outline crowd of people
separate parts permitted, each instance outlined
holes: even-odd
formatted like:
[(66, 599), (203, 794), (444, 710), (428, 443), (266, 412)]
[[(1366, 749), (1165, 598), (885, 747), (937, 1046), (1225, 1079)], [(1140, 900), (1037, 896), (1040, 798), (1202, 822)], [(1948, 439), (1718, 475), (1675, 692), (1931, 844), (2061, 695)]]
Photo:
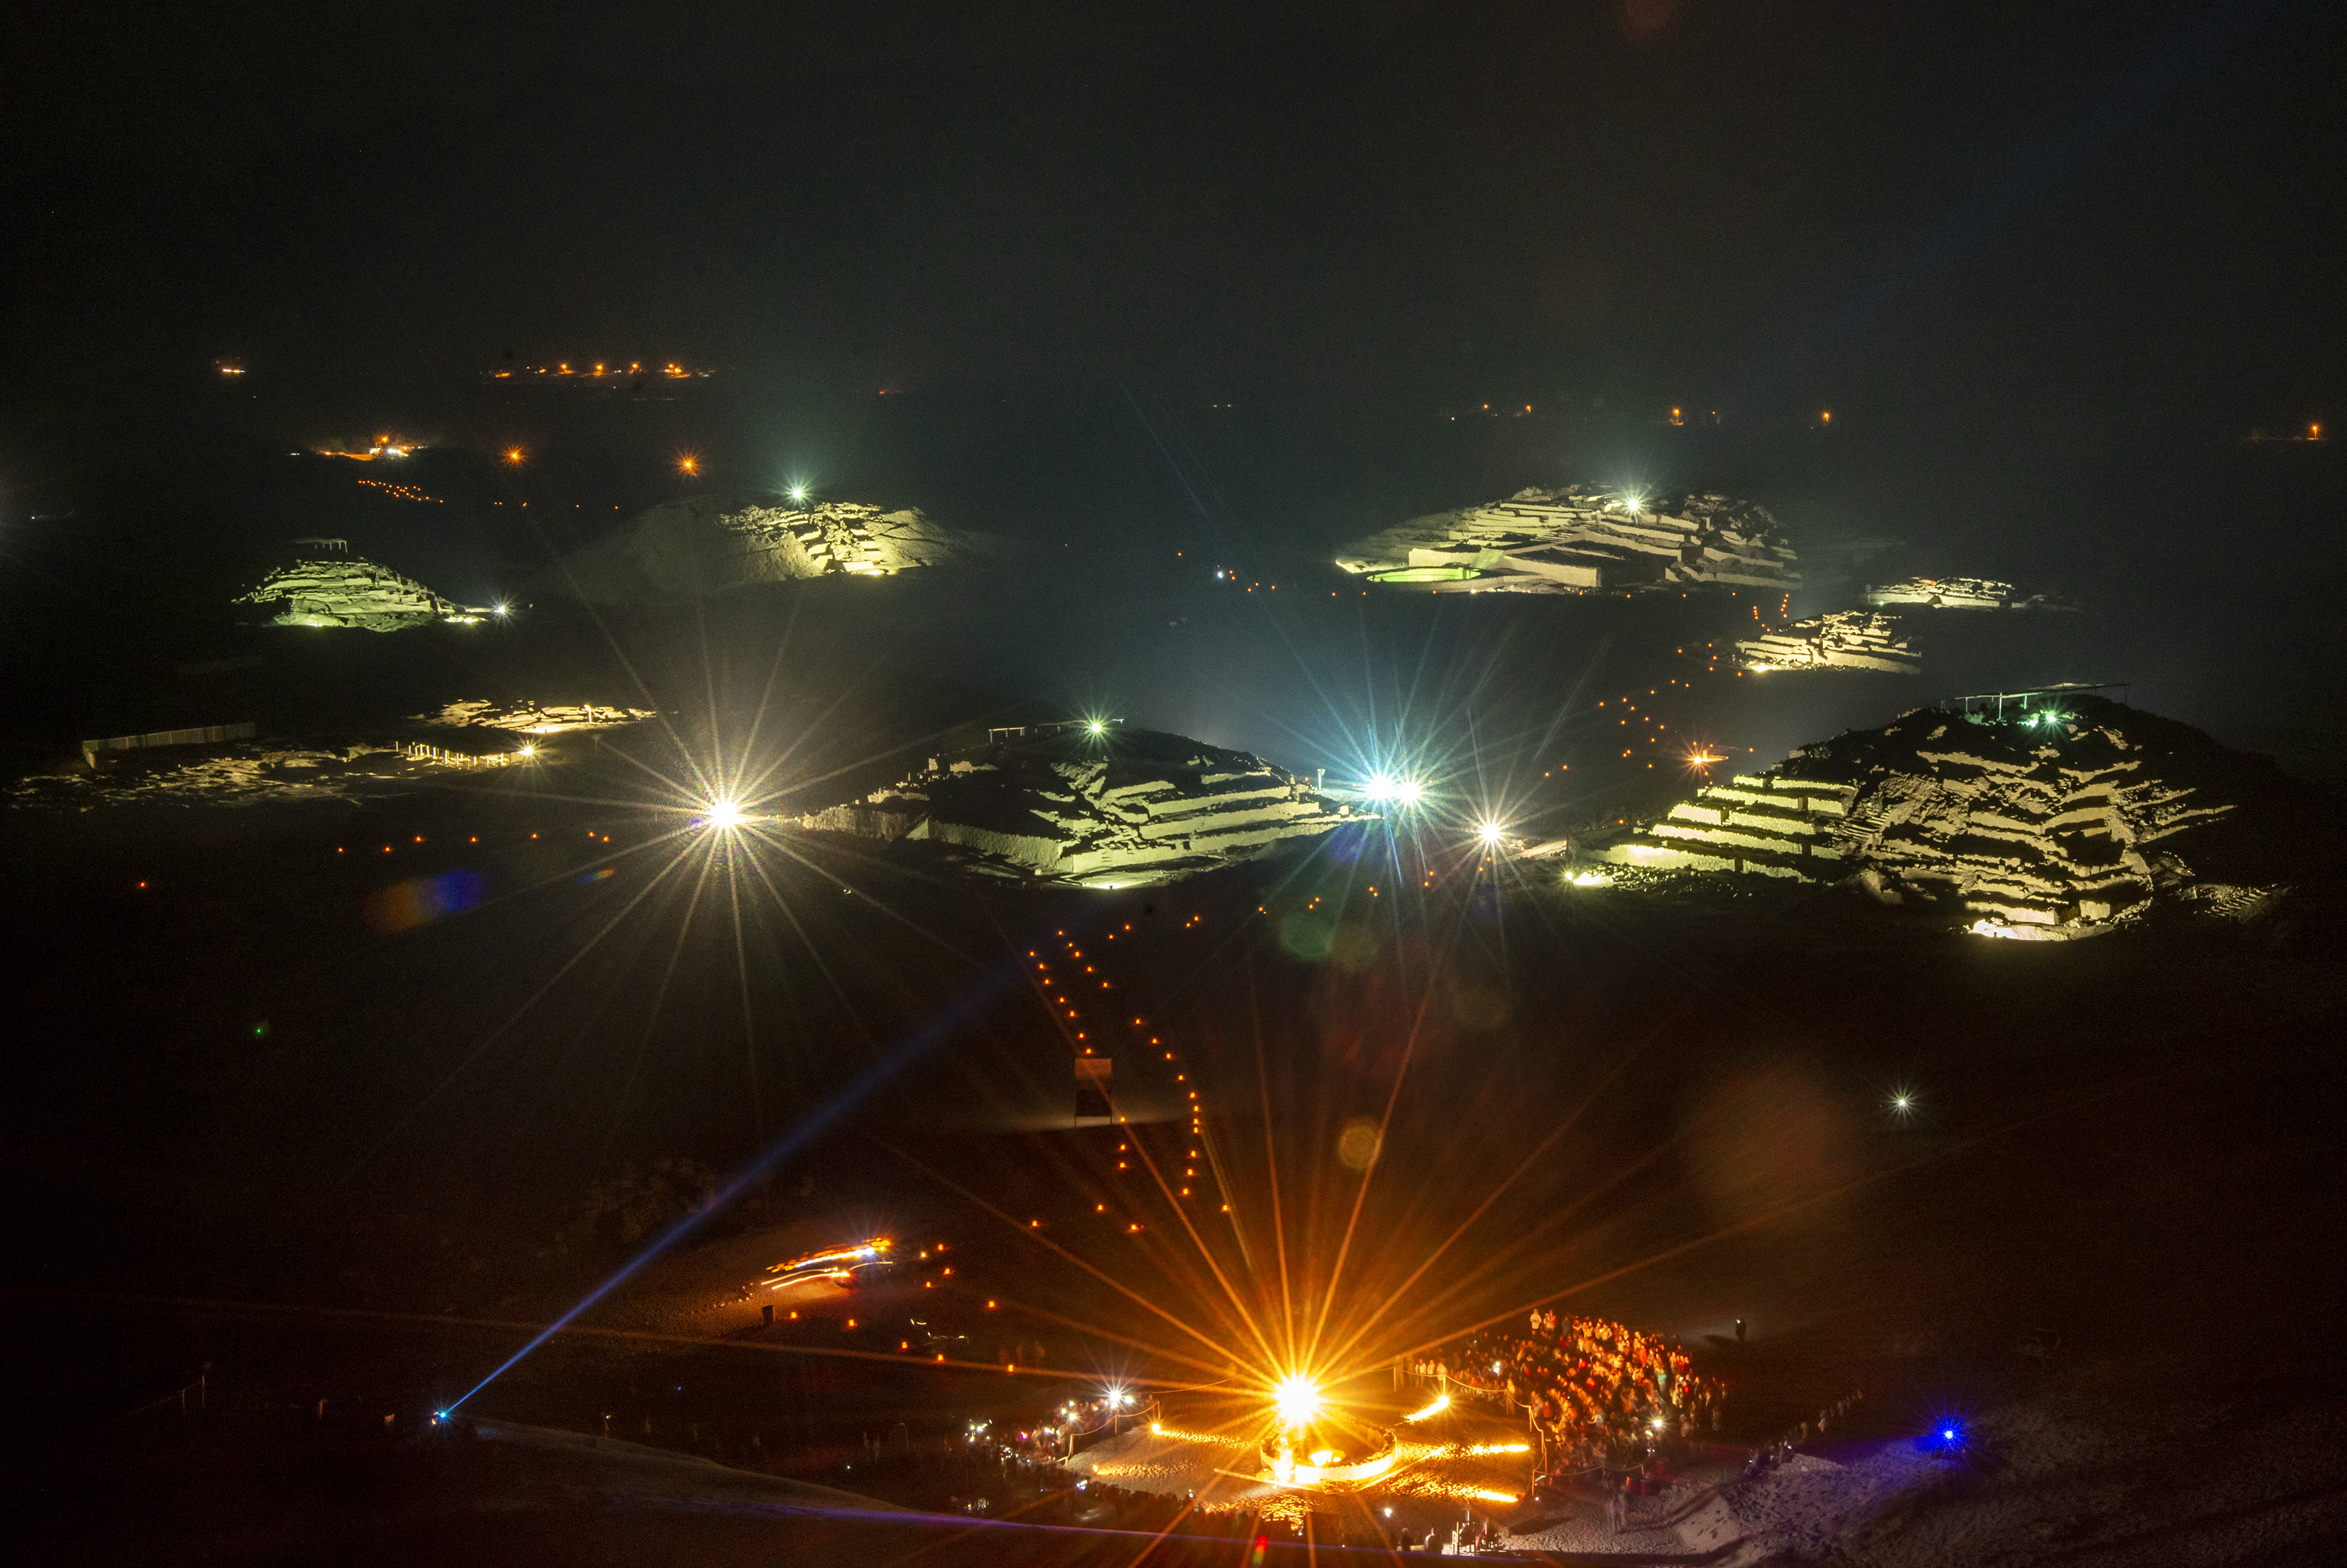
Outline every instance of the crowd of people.
[(1419, 1360), (1410, 1368), (1422, 1381), (1508, 1404), (1525, 1412), (1553, 1472), (1595, 1469), (1633, 1453), (1719, 1430), (1724, 1392), (1717, 1381), (1696, 1374), (1684, 1349), (1666, 1340), (1605, 1319), (1562, 1316), (1552, 1310), (1534, 1310), (1523, 1329), (1487, 1332), (1446, 1356)]

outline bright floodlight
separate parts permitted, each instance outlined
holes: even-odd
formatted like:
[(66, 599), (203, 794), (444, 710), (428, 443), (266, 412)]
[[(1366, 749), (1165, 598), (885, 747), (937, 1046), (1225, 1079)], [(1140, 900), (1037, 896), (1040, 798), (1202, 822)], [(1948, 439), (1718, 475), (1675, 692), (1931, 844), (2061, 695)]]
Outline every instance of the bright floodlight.
[(500, 617), (506, 617), (509, 612), (509, 605), (500, 602), (494, 607), (494, 613)]
[(807, 487), (803, 486), (794, 486), (789, 493), (791, 498), (795, 502), (803, 503), (806, 500), (808, 494)]
[(1395, 783), (1392, 786), (1392, 797), (1403, 804), (1415, 804), (1420, 800), (1422, 793), (1421, 787), (1417, 782), (1405, 780)]
[(1321, 1394), (1316, 1384), (1307, 1377), (1299, 1374), (1288, 1377), (1276, 1386), (1274, 1391), (1276, 1408), (1283, 1424), (1291, 1427), (1301, 1426), (1312, 1420), (1321, 1409)]
[(1487, 846), (1496, 846), (1501, 843), (1504, 830), (1501, 825), (1495, 822), (1486, 822), (1481, 824), (1479, 831), (1481, 842)]
[(729, 830), (739, 826), (743, 819), (743, 814), (737, 805), (731, 802), (721, 801), (712, 804), (707, 811), (705, 819), (707, 826), (722, 830)]
[(1089, 721), (1086, 727), (1089, 733), (1095, 736), (1103, 734), (1106, 727), (1105, 722), (1098, 720)]

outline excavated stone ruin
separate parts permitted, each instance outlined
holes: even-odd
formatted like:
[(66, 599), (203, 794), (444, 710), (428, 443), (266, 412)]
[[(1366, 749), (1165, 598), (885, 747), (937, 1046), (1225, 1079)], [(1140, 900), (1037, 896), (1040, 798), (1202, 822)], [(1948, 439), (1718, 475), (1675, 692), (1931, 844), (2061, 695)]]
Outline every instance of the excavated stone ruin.
[(1895, 583), (1867, 586), (1863, 598), (1870, 608), (1897, 607), (1949, 610), (2019, 610), (2035, 609), (2056, 610), (2075, 609), (2075, 605), (2046, 592), (2022, 596), (2012, 582), (1972, 578), (1932, 579), (1917, 577)]
[(1734, 643), (1739, 665), (1757, 673), (1837, 669), (1906, 674), (1921, 673), (1922, 655), (1901, 635), (1895, 618), (1861, 611), (1832, 611), (1813, 619), (1796, 622), (1780, 630)]
[(656, 507), (560, 560), (529, 586), (534, 596), (576, 598), (597, 603), (623, 603), (694, 596), (749, 585), (836, 576), (885, 577), (924, 567), (972, 560), (994, 552), (994, 537), (941, 527), (913, 507), (886, 512), (878, 506), (845, 502), (776, 507), (736, 497), (702, 497)]
[(1572, 592), (1675, 589), (1729, 586), (1790, 591), (1801, 583), (1794, 553), (1772, 515), (1757, 504), (1706, 492), (1669, 499), (1573, 487), (1558, 489), (1526, 488), (1505, 501), (1417, 518), (1344, 548), (1334, 559), (1340, 568), (1375, 581), (1414, 585), (1441, 591)]
[(271, 624), (391, 631), (442, 620), (477, 620), (478, 613), (449, 601), (413, 579), (361, 558), (340, 556), (329, 559), (302, 559), (270, 573), (260, 585), (233, 601), (275, 609)]
[(971, 870), (1020, 879), (1101, 886), (1129, 886), (1160, 883), (1269, 852), (1287, 842), (1321, 835), (1363, 816), (1251, 753), (1214, 747), (1178, 735), (1116, 727), (1101, 735), (1071, 723), (999, 733), (989, 745), (958, 756), (933, 758), (917, 773), (868, 796), (791, 820), (799, 829), (945, 845)]
[(1942, 911), (1982, 935), (2056, 938), (2094, 934), (2142, 913), (2157, 897), (2171, 896), (2218, 912), (2243, 912), (2272, 891), (2201, 876), (2186, 858), (2200, 833), (2236, 812), (2237, 802), (2211, 791), (2251, 783), (2256, 760), (2226, 751), (2196, 732), (2102, 699), (2086, 697), (2010, 719), (1919, 709), (1878, 730), (1852, 732), (1799, 750), (1775, 769), (1706, 787), (1665, 815), (1585, 856), (1615, 865), (1666, 871), (1711, 871), (1815, 881), (1850, 881), (1881, 899)]
[(657, 716), (655, 710), (591, 702), (541, 704), (526, 699), (504, 705), (482, 698), (453, 702), (433, 713), (412, 715), (415, 722), (448, 728), (487, 728), (544, 735), (577, 731), (622, 727)]

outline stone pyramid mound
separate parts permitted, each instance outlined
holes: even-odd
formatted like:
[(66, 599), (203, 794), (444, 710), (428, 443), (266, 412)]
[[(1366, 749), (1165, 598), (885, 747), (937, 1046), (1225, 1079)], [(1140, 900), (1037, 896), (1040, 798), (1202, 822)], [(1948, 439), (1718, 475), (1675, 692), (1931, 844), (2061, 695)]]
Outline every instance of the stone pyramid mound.
[(417, 581), (364, 559), (345, 554), (297, 559), (275, 570), (235, 602), (256, 604), (273, 610), (272, 624), (348, 628), (389, 631), (441, 620), (478, 619), (478, 614), (443, 598)]
[(1789, 591), (1801, 584), (1794, 553), (1772, 515), (1756, 503), (1711, 493), (1648, 497), (1573, 486), (1559, 489), (1528, 488), (1501, 502), (1416, 518), (1341, 548), (1333, 559), (1340, 569), (1378, 581), (1425, 587), (1436, 591), (1578, 592), (1697, 589), (1731, 586)]
[(958, 755), (935, 757), (907, 779), (853, 802), (794, 819), (800, 829), (946, 845), (972, 870), (1024, 880), (1117, 887), (1158, 883), (1266, 853), (1287, 842), (1325, 834), (1360, 815), (1259, 757), (1168, 733), (1074, 723), (998, 730), (986, 745)]
[(2221, 913), (2251, 913), (2279, 887), (2337, 863), (2337, 843), (2308, 793), (2281, 776), (2268, 759), (2231, 751), (2195, 730), (2102, 698), (2081, 695), (2007, 720), (1921, 708), (1877, 730), (1855, 731), (1799, 749), (1776, 768), (1706, 787), (1660, 818), (1589, 853), (1585, 858), (1654, 870), (1717, 871), (1817, 881), (1853, 880), (1885, 901), (1936, 907), (1983, 935), (2063, 938), (2092, 934), (2142, 914), (2157, 897), (2172, 897)]
[(1002, 543), (996, 537), (938, 525), (915, 508), (885, 511), (877, 506), (843, 501), (779, 506), (745, 497), (708, 496), (671, 502), (650, 509), (562, 559), (528, 585), (529, 597), (621, 604), (693, 597), (734, 588), (832, 576), (884, 577), (920, 568), (970, 562), (998, 554)]

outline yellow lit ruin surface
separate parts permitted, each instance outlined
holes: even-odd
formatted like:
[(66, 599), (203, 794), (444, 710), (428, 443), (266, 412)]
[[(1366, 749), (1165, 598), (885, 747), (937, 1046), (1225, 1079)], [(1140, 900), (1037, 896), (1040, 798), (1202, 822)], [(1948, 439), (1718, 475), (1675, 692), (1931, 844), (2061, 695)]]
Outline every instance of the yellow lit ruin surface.
[(775, 506), (742, 498), (711, 496), (675, 501), (650, 509), (560, 560), (529, 586), (529, 594), (613, 604), (695, 595), (744, 586), (838, 576), (876, 578), (991, 555), (1000, 545), (996, 537), (946, 528), (914, 508), (888, 510), (868, 504), (835, 502)]
[(441, 727), (499, 729), (524, 734), (545, 735), (580, 730), (600, 730), (635, 723), (656, 716), (656, 710), (590, 702), (542, 704), (525, 700), (501, 705), (481, 698), (451, 702), (434, 713), (413, 715), (415, 721)]
[(1577, 486), (1558, 489), (1528, 488), (1501, 502), (1416, 518), (1339, 549), (1334, 560), (1345, 571), (1434, 591), (1580, 592), (1697, 589), (1726, 586), (1790, 591), (1801, 583), (1793, 551), (1773, 516), (1758, 504), (1709, 493), (1653, 497)]
[(1110, 887), (1154, 884), (1269, 852), (1289, 842), (1323, 835), (1361, 815), (1258, 757), (1167, 733), (1114, 726), (1097, 735), (1081, 724), (1000, 732), (984, 747), (934, 758), (905, 780), (850, 802), (793, 819), (800, 829), (938, 845), (979, 874)]
[(1922, 657), (1901, 633), (1895, 618), (1862, 611), (1835, 611), (1734, 644), (1739, 665), (1756, 672), (1797, 671), (1832, 669), (1911, 674), (1921, 673)]
[(1661, 817), (1584, 857), (1649, 870), (1726, 872), (1814, 881), (1853, 880), (1885, 902), (1932, 905), (1981, 934), (2054, 938), (2092, 934), (2142, 913), (2157, 893), (2175, 893), (2227, 913), (2260, 892), (2200, 882), (2168, 841), (2233, 809), (2232, 804), (2203, 799), (2174, 750), (2129, 739), (2128, 729), (2141, 726), (2193, 733), (2101, 699), (2086, 698), (2005, 721), (1928, 709), (1911, 712), (1882, 729), (1851, 733), (1799, 750), (1776, 769), (1706, 786)]
[(450, 602), (415, 580), (361, 558), (341, 555), (298, 559), (269, 574), (259, 585), (235, 600), (273, 610), (271, 624), (390, 631), (442, 620), (466, 622), (479, 620), (484, 612)]
[(1932, 579), (1917, 577), (1894, 583), (1867, 586), (1863, 600), (1870, 608), (1899, 607), (1940, 610), (2022, 610), (2034, 609), (2064, 610), (2076, 607), (2056, 596), (2042, 593), (2022, 595), (2012, 582), (1974, 578)]

